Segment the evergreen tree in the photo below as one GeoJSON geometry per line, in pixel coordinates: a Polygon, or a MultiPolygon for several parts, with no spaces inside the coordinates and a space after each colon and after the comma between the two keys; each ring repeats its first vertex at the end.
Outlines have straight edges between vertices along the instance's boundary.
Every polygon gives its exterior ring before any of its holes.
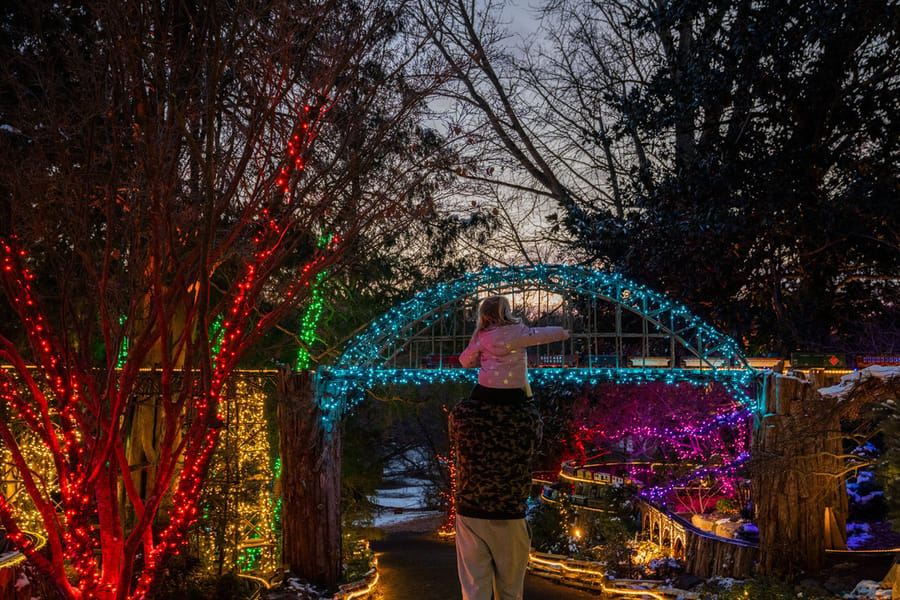
{"type": "Polygon", "coordinates": [[[895,276],[900,268],[900,189],[896,171],[900,160],[900,122],[894,109],[900,102],[900,72],[895,59],[900,43],[900,7],[884,0],[837,4],[815,0],[696,0],[633,5],[625,26],[658,44],[659,54],[645,82],[622,92],[607,88],[605,98],[617,108],[616,135],[656,139],[656,160],[649,169],[631,168],[629,209],[624,219],[610,211],[597,211],[590,220],[572,222],[573,231],[594,256],[681,299],[747,345],[749,352],[834,351],[891,351],[900,341],[896,324],[900,286],[895,276]]]}

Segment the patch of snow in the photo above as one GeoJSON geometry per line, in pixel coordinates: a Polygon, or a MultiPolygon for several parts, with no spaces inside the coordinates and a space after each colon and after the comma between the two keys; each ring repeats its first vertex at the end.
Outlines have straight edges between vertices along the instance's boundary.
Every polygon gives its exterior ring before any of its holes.
{"type": "Polygon", "coordinates": [[[844,598],[850,600],[889,600],[892,594],[891,590],[886,590],[880,589],[880,583],[872,580],[862,580],[856,586],[852,592],[844,595],[844,598]]]}
{"type": "Polygon", "coordinates": [[[652,559],[649,564],[650,568],[655,571],[662,567],[668,567],[673,569],[677,569],[682,568],[680,564],[676,559],[671,557],[656,559],[652,559]]]}
{"type": "Polygon", "coordinates": [[[422,508],[424,495],[424,489],[420,486],[409,486],[404,488],[378,490],[375,496],[370,497],[370,500],[378,506],[385,508],[392,508],[413,509],[422,508]]]}
{"type": "Polygon", "coordinates": [[[708,580],[722,590],[729,590],[733,588],[736,583],[740,581],[732,578],[727,578],[715,577],[708,580]]]}
{"type": "Polygon", "coordinates": [[[7,132],[19,135],[23,135],[22,131],[8,124],[0,124],[0,131],[7,132]]]}
{"type": "Polygon", "coordinates": [[[280,599],[289,598],[292,600],[323,600],[327,598],[333,598],[330,594],[294,577],[289,577],[282,585],[279,589],[284,591],[284,594],[278,593],[271,596],[280,599]]]}
{"type": "Polygon", "coordinates": [[[439,515],[439,511],[430,510],[425,505],[426,489],[431,483],[425,480],[405,476],[411,466],[422,464],[428,460],[426,449],[414,449],[405,453],[403,457],[392,462],[385,470],[386,481],[393,480],[400,483],[400,487],[392,487],[376,490],[375,494],[368,499],[376,506],[373,526],[378,527],[387,527],[439,515]]]}
{"type": "Polygon", "coordinates": [[[847,522],[846,528],[848,533],[867,533],[871,531],[871,524],[865,522],[861,523],[847,522]]]}
{"type": "Polygon", "coordinates": [[[401,513],[383,512],[375,516],[373,526],[383,528],[397,525],[430,517],[436,517],[442,514],[438,511],[405,511],[401,513]]]}
{"type": "Polygon", "coordinates": [[[838,400],[844,400],[857,383],[866,379],[872,377],[884,380],[900,378],[900,367],[871,366],[861,370],[852,372],[846,375],[842,376],[840,383],[827,388],[822,388],[817,391],[820,396],[836,398],[838,400]]]}
{"type": "Polygon", "coordinates": [[[853,492],[849,492],[850,499],[855,503],[860,504],[865,504],[871,501],[884,495],[884,491],[872,491],[867,494],[863,495],[853,492]]]}
{"type": "Polygon", "coordinates": [[[846,482],[846,487],[850,500],[858,504],[865,504],[873,500],[884,496],[884,492],[873,488],[876,482],[874,472],[863,470],[858,472],[854,478],[846,482]],[[868,493],[860,494],[861,487],[864,491],[869,489],[868,493]]]}
{"type": "Polygon", "coordinates": [[[744,522],[740,526],[733,534],[732,538],[748,541],[759,541],[759,529],[754,523],[748,522],[744,522]]]}
{"type": "Polygon", "coordinates": [[[856,478],[857,484],[870,483],[875,482],[875,476],[873,471],[862,470],[857,473],[856,478]]]}

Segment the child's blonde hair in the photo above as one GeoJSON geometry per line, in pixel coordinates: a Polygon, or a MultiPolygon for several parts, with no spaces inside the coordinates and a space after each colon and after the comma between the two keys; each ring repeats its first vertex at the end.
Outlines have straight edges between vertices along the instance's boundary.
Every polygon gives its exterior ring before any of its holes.
{"type": "Polygon", "coordinates": [[[495,327],[519,323],[520,319],[512,315],[511,307],[508,299],[504,296],[489,296],[483,300],[479,308],[478,322],[476,331],[481,331],[495,327]]]}

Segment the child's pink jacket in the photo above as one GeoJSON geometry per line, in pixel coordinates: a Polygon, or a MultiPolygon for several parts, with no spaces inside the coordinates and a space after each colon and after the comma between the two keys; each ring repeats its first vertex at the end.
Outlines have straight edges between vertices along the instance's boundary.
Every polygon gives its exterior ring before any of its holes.
{"type": "Polygon", "coordinates": [[[568,331],[559,326],[531,327],[519,323],[488,329],[475,334],[467,347],[460,355],[459,360],[464,367],[469,368],[476,366],[480,357],[480,369],[477,382],[483,386],[493,388],[525,388],[527,369],[526,347],[568,339],[569,335],[568,331]]]}

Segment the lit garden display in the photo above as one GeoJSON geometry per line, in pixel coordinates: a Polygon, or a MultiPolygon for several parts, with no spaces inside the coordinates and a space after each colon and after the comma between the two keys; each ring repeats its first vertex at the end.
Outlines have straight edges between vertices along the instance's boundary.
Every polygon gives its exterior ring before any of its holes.
{"type": "Polygon", "coordinates": [[[574,460],[582,465],[604,465],[604,457],[617,456],[629,476],[644,483],[643,495],[653,500],[694,507],[701,513],[720,496],[732,497],[741,492],[742,478],[736,476],[736,471],[749,454],[751,412],[730,387],[721,384],[695,385],[680,383],[662,385],[658,381],[639,385],[600,385],[582,391],[573,408],[572,420],[577,424],[569,439],[575,454],[574,460]],[[705,499],[691,498],[705,489],[705,499]]]}
{"type": "Polygon", "coordinates": [[[546,289],[565,295],[575,293],[619,306],[645,320],[651,330],[661,332],[680,345],[685,356],[691,357],[696,368],[656,368],[648,366],[592,367],[556,368],[543,366],[529,369],[529,378],[536,388],[543,386],[590,388],[612,383],[620,389],[663,387],[692,390],[701,395],[714,388],[729,398],[708,415],[667,425],[633,427],[629,435],[648,437],[673,447],[672,461],[692,463],[697,467],[682,477],[645,489],[648,499],[659,500],[704,479],[721,481],[723,494],[735,491],[727,489],[747,458],[751,409],[757,403],[751,392],[757,375],[738,351],[735,343],[701,322],[680,305],[611,274],[593,272],[582,268],[557,265],[490,269],[438,285],[385,313],[352,342],[336,365],[318,369],[317,398],[329,422],[365,399],[367,389],[383,386],[425,386],[444,383],[476,383],[477,369],[457,368],[450,355],[422,363],[446,362],[451,368],[398,367],[397,363],[411,362],[402,355],[417,336],[427,337],[429,329],[437,329],[443,320],[453,320],[461,302],[475,305],[478,298],[491,293],[515,294],[524,289],[546,289]],[[720,435],[723,430],[733,431],[733,447],[720,435]],[[706,463],[712,453],[722,459],[711,464],[706,463]]]}
{"type": "Polygon", "coordinates": [[[388,311],[374,322],[365,332],[353,340],[336,364],[336,368],[383,366],[393,358],[392,352],[403,347],[405,341],[449,315],[449,311],[459,299],[475,298],[484,293],[507,293],[528,288],[559,292],[566,295],[577,294],[616,304],[650,322],[654,328],[671,336],[687,349],[707,367],[715,367],[714,359],[720,360],[727,366],[745,368],[747,364],[734,341],[723,335],[694,315],[685,307],[660,294],[613,273],[600,272],[577,266],[541,265],[487,268],[481,271],[467,274],[451,282],[440,283],[388,311]]]}
{"type": "MultiPolygon", "coordinates": [[[[551,384],[572,385],[595,385],[608,382],[627,384],[638,384],[656,382],[671,384],[684,383],[702,385],[709,383],[720,383],[728,387],[739,401],[746,406],[752,406],[754,402],[747,390],[753,380],[754,372],[733,370],[695,370],[673,369],[631,368],[625,369],[543,368],[529,370],[529,378],[533,385],[539,386],[551,384]]],[[[319,395],[322,406],[336,415],[342,410],[348,410],[364,399],[366,390],[378,386],[401,385],[430,385],[442,383],[470,383],[474,385],[477,381],[477,369],[421,369],[357,368],[342,369],[322,367],[318,372],[320,380],[319,395]]]]}
{"type": "MultiPolygon", "coordinates": [[[[234,237],[247,240],[238,269],[217,293],[222,297],[213,306],[198,299],[211,276],[203,260],[188,262],[200,272],[180,271],[172,290],[159,282],[169,279],[170,260],[151,260],[145,272],[158,278],[134,297],[116,298],[129,313],[122,317],[106,312],[96,314],[102,330],[94,333],[53,323],[41,296],[27,242],[8,235],[0,246],[0,270],[5,294],[33,351],[26,360],[11,341],[4,339],[1,400],[8,413],[0,423],[7,465],[13,464],[17,475],[16,489],[3,489],[0,495],[0,518],[8,537],[61,596],[69,598],[144,598],[164,570],[166,557],[176,554],[202,513],[199,504],[202,486],[224,424],[223,397],[235,383],[232,376],[254,340],[278,320],[293,302],[309,298],[308,290],[333,254],[332,237],[300,266],[283,292],[283,302],[269,313],[261,314],[258,301],[271,271],[281,265],[294,246],[284,240],[295,223],[291,200],[271,211],[272,195],[267,192],[242,205],[248,211],[245,219],[236,221],[234,237]],[[158,436],[141,464],[131,462],[129,443],[132,413],[140,403],[138,385],[151,369],[155,374],[158,421],[148,425],[158,436]],[[46,552],[39,552],[27,531],[38,519],[47,535],[46,552]],[[80,349],[92,347],[99,337],[106,363],[93,364],[80,349]],[[182,335],[207,328],[215,320],[217,330],[210,335],[182,335]],[[30,445],[40,443],[48,456],[36,456],[30,445]],[[14,429],[13,425],[28,430],[28,436],[14,429]]],[[[257,529],[257,548],[271,547],[271,519],[261,513],[244,521],[239,527],[257,529]]],[[[240,560],[247,564],[270,559],[249,550],[240,560]]],[[[294,142],[295,153],[313,133],[308,127],[294,142]]],[[[284,196],[291,187],[283,178],[276,186],[284,196]]],[[[164,220],[172,215],[163,206],[155,215],[164,220]]],[[[110,306],[100,301],[98,311],[109,311],[110,306]]],[[[291,169],[303,168],[298,156],[291,169]]]]}
{"type": "Polygon", "coordinates": [[[477,370],[419,368],[419,365],[397,368],[396,363],[411,341],[446,319],[450,319],[459,302],[489,293],[507,294],[527,289],[541,289],[566,296],[576,294],[616,305],[646,321],[653,329],[679,344],[687,355],[696,358],[699,369],[623,368],[539,368],[530,370],[530,378],[537,385],[552,383],[593,385],[601,382],[638,383],[658,381],[672,384],[682,382],[703,383],[720,382],[728,386],[743,404],[750,406],[755,402],[744,391],[752,382],[756,372],[748,366],[734,341],[718,332],[688,311],[686,307],[616,274],[593,271],[582,267],[562,265],[536,265],[516,267],[488,268],[452,281],[438,284],[388,311],[372,323],[368,329],[353,340],[332,368],[321,368],[319,395],[321,406],[333,415],[350,409],[363,398],[365,389],[379,385],[421,385],[442,382],[475,382],[477,370]]]}
{"type": "Polygon", "coordinates": [[[277,459],[270,446],[265,404],[269,392],[265,389],[270,376],[263,373],[243,373],[237,378],[232,390],[227,390],[221,411],[226,425],[212,460],[201,504],[202,515],[195,530],[202,564],[213,571],[252,572],[267,575],[277,572],[279,563],[276,527],[279,500],[277,459]]]}
{"type": "MultiPolygon", "coordinates": [[[[15,469],[10,450],[4,443],[0,448],[0,480],[3,486],[0,494],[15,506],[15,511],[21,527],[26,532],[43,534],[44,525],[37,508],[27,493],[22,482],[15,469]]],[[[57,479],[47,476],[53,473],[53,457],[47,446],[26,428],[12,426],[12,433],[19,441],[25,463],[37,473],[43,474],[42,482],[53,495],[60,493],[57,479]]]]}
{"type": "MultiPolygon", "coordinates": [[[[270,446],[264,404],[271,391],[272,373],[242,371],[226,389],[220,410],[225,426],[212,459],[208,478],[202,494],[201,513],[195,532],[195,543],[203,565],[213,570],[223,567],[225,571],[251,572],[269,576],[278,570],[279,562],[276,523],[279,517],[278,460],[270,446]]],[[[0,465],[4,466],[2,495],[15,509],[16,518],[22,530],[44,544],[44,521],[28,494],[17,471],[12,469],[13,463],[9,449],[4,444],[0,450],[0,465]]],[[[39,441],[28,428],[12,426],[11,430],[16,437],[25,462],[52,496],[60,493],[57,480],[47,476],[54,473],[52,455],[46,444],[39,441]]]]}
{"type": "MultiPolygon", "coordinates": [[[[576,293],[621,307],[641,318],[683,346],[687,355],[697,358],[701,368],[534,368],[529,377],[536,387],[551,385],[593,386],[608,382],[627,385],[665,384],[703,386],[718,384],[729,390],[742,406],[754,405],[746,391],[755,377],[732,341],[713,330],[676,303],[614,275],[559,265],[484,270],[434,287],[384,314],[352,342],[335,366],[317,369],[317,398],[324,411],[326,429],[364,398],[366,390],[374,387],[476,382],[477,369],[395,368],[392,355],[411,339],[448,317],[452,306],[490,292],[513,293],[519,289],[545,289],[563,294],[576,293]]],[[[223,374],[234,369],[242,329],[252,310],[243,291],[233,301],[230,311],[210,329],[214,396],[197,398],[197,412],[214,409],[220,425],[194,441],[198,450],[183,467],[185,475],[175,494],[172,521],[149,557],[149,564],[176,549],[178,536],[193,523],[207,524],[220,517],[214,498],[226,500],[228,478],[247,480],[258,477],[253,486],[238,491],[228,501],[231,514],[222,520],[222,527],[200,527],[196,540],[205,564],[220,563],[221,568],[264,572],[277,563],[278,494],[270,472],[276,471],[262,422],[264,393],[240,376],[227,379],[223,374]],[[187,501],[188,495],[200,498],[200,475],[204,462],[210,460],[209,487],[200,504],[187,501]]],[[[302,325],[302,340],[307,347],[313,342],[324,303],[321,287],[326,276],[321,271],[304,281],[313,288],[302,325]]],[[[99,584],[91,578],[98,567],[91,551],[75,563],[87,588],[99,584]]],[[[690,433],[698,437],[727,420],[745,414],[738,410],[718,416],[690,433]]],[[[86,537],[79,547],[77,526],[65,544],[86,549],[94,543],[86,537]]],[[[37,418],[6,389],[23,420],[37,418]]],[[[49,507],[35,507],[34,518],[17,519],[24,526],[47,520],[39,515],[49,507]]],[[[79,391],[61,382],[54,394],[70,398],[79,391]]],[[[255,265],[248,265],[247,284],[239,289],[249,290],[255,277],[255,265]]],[[[310,366],[309,351],[298,355],[298,367],[310,366]]],[[[66,503],[75,522],[79,515],[70,496],[66,503]]],[[[118,368],[129,368],[126,355],[121,355],[118,368]]],[[[61,439],[75,450],[77,437],[61,439]]],[[[36,452],[48,447],[46,442],[35,446],[36,452]]],[[[151,580],[145,576],[138,585],[147,586],[151,580]]],[[[47,457],[27,460],[53,460],[49,449],[47,457]]],[[[21,444],[23,454],[30,452],[28,444],[21,444]]],[[[75,436],[78,428],[72,427],[69,435],[75,436]]],[[[52,372],[52,363],[44,366],[52,372]]]]}
{"type": "Polygon", "coordinates": [[[645,490],[649,498],[660,499],[698,479],[715,477],[727,483],[746,459],[750,411],[756,401],[750,394],[757,372],[748,366],[734,342],[703,323],[682,306],[613,274],[600,273],[577,267],[546,265],[511,268],[492,268],[435,286],[387,312],[351,343],[335,366],[318,369],[317,399],[325,411],[326,429],[330,421],[365,399],[368,390],[380,386],[423,386],[445,383],[476,383],[478,369],[397,367],[398,358],[413,339],[440,325],[441,320],[452,319],[459,303],[491,293],[513,294],[523,289],[546,289],[565,295],[575,293],[622,306],[684,346],[686,355],[695,357],[698,369],[641,367],[621,368],[531,368],[528,376],[535,387],[548,386],[594,387],[612,383],[622,388],[659,385],[694,389],[701,394],[714,387],[721,389],[730,400],[702,419],[659,427],[645,426],[629,433],[646,436],[674,445],[673,460],[700,463],[712,452],[723,458],[720,464],[699,467],[681,479],[645,490]],[[735,451],[723,452],[720,431],[735,428],[735,451]],[[675,441],[686,439],[691,442],[683,447],[675,441]]]}

